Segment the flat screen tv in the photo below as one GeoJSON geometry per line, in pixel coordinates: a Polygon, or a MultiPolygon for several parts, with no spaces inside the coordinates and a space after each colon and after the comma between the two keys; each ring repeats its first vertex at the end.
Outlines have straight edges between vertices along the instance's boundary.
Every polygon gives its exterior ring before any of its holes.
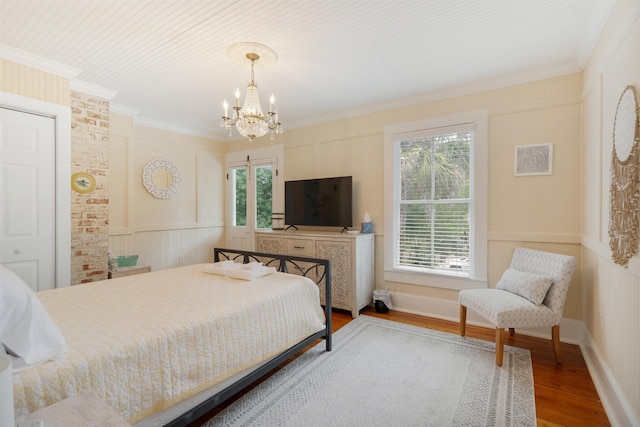
{"type": "Polygon", "coordinates": [[[326,178],[285,181],[285,224],[292,226],[337,226],[345,228],[352,226],[352,176],[326,178]]]}

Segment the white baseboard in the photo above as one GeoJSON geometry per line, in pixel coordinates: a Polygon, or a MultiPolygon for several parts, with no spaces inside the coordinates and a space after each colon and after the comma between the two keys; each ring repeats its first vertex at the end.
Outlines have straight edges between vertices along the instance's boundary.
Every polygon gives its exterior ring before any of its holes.
{"type": "Polygon", "coordinates": [[[631,405],[626,398],[613,374],[601,354],[591,335],[587,332],[585,336],[585,341],[580,347],[595,387],[602,402],[606,413],[612,426],[627,426],[640,427],[640,419],[635,415],[631,405]]]}
{"type": "MultiPolygon", "coordinates": [[[[640,427],[640,421],[635,415],[608,366],[602,357],[586,328],[583,322],[571,319],[562,319],[560,327],[560,338],[562,342],[579,345],[591,376],[606,413],[612,426],[627,426],[640,427]]],[[[397,293],[391,293],[391,299],[393,310],[442,319],[459,323],[459,303],[455,301],[397,293]]],[[[551,328],[519,328],[517,333],[551,340],[551,328]]],[[[492,329],[495,327],[472,311],[467,312],[467,323],[492,329]]]]}
{"type": "MultiPolygon", "coordinates": [[[[391,298],[393,309],[398,311],[421,315],[457,322],[459,321],[459,303],[455,301],[397,293],[392,293],[391,298]]],[[[584,341],[584,323],[571,319],[562,319],[560,327],[560,338],[562,342],[579,345],[584,341]]],[[[545,328],[519,328],[517,333],[551,340],[551,328],[543,327],[545,328]]],[[[483,318],[472,311],[468,311],[467,316],[467,324],[495,329],[495,327],[489,323],[483,318]]]]}

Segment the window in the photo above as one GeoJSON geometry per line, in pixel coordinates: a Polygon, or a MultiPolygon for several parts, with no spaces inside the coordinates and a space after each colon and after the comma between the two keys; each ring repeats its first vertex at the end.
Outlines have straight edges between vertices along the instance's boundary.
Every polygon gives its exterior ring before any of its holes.
{"type": "Polygon", "coordinates": [[[255,222],[254,227],[257,229],[267,229],[272,227],[273,179],[272,164],[254,166],[252,170],[255,177],[254,183],[255,187],[252,192],[254,195],[253,200],[249,198],[249,181],[247,175],[249,168],[243,165],[230,168],[229,177],[231,181],[232,195],[232,200],[234,200],[234,211],[232,217],[232,226],[247,226],[248,209],[247,208],[247,201],[250,200],[255,208],[255,222]]]}
{"type": "Polygon", "coordinates": [[[283,150],[281,145],[257,148],[249,151],[235,152],[228,153],[226,157],[227,169],[227,242],[228,247],[250,250],[254,249],[254,231],[268,229],[272,227],[272,212],[282,212],[283,200],[282,194],[284,185],[281,179],[282,168],[277,165],[282,164],[283,150]]]}
{"type": "Polygon", "coordinates": [[[386,127],[385,132],[385,270],[385,280],[403,282],[455,289],[463,289],[486,286],[486,178],[487,174],[486,151],[486,112],[471,112],[458,115],[386,127]]]}
{"type": "Polygon", "coordinates": [[[232,180],[231,187],[233,191],[232,200],[235,200],[234,205],[232,219],[232,226],[247,226],[247,168],[243,166],[240,167],[235,167],[230,169],[230,180],[232,180]]]}

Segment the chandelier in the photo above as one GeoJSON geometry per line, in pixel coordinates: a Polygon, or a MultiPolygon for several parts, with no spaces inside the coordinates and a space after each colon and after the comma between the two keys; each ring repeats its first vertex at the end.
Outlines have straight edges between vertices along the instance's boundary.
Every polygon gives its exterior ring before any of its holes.
{"type": "Polygon", "coordinates": [[[230,57],[237,60],[240,58],[249,60],[251,64],[251,78],[242,107],[240,107],[240,90],[236,89],[233,117],[229,117],[229,105],[225,98],[223,105],[224,111],[220,125],[227,130],[231,137],[234,126],[242,136],[251,140],[261,137],[268,133],[271,140],[275,140],[275,135],[283,132],[282,126],[278,119],[278,115],[273,93],[270,98],[269,110],[266,117],[259,102],[258,88],[254,80],[254,68],[255,62],[261,60],[272,63],[277,60],[277,56],[273,50],[261,44],[249,42],[233,44],[228,51],[230,57]]]}

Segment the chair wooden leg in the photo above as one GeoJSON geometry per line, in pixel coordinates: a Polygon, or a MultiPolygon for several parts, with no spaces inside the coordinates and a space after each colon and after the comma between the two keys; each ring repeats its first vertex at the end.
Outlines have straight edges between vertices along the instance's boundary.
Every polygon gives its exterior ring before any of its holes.
{"type": "Polygon", "coordinates": [[[515,329],[513,328],[509,328],[509,333],[511,336],[515,335],[515,329]]]}
{"type": "Polygon", "coordinates": [[[496,345],[496,365],[498,366],[502,366],[503,362],[504,346],[504,338],[503,329],[501,328],[496,328],[496,333],[495,337],[496,345]]]}
{"type": "Polygon", "coordinates": [[[561,351],[560,344],[560,340],[559,325],[557,325],[552,327],[552,339],[554,350],[556,361],[558,364],[562,364],[561,351]]]}
{"type": "Polygon", "coordinates": [[[467,309],[464,305],[460,305],[460,334],[461,336],[465,336],[466,332],[466,319],[467,309]]]}

